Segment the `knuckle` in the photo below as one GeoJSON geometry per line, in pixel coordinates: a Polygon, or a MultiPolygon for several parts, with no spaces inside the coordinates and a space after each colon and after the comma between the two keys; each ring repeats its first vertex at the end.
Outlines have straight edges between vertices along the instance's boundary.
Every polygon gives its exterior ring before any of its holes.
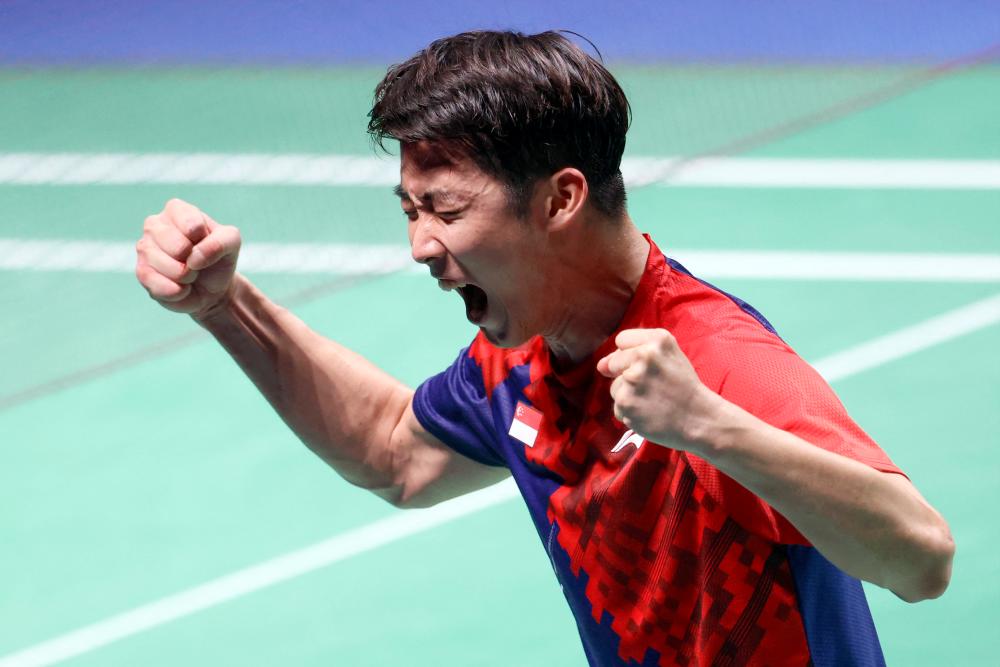
{"type": "Polygon", "coordinates": [[[181,227],[184,234],[188,235],[193,234],[200,230],[203,223],[194,215],[188,215],[184,217],[181,227]]]}
{"type": "Polygon", "coordinates": [[[174,256],[179,258],[184,257],[190,253],[194,246],[188,239],[182,238],[176,243],[176,247],[174,249],[174,256]]]}
{"type": "Polygon", "coordinates": [[[164,276],[165,280],[160,281],[161,283],[156,286],[152,291],[152,292],[158,300],[170,301],[175,299],[178,292],[183,286],[178,285],[164,276]]]}
{"type": "Polygon", "coordinates": [[[173,285],[161,299],[166,302],[175,303],[185,298],[188,294],[190,289],[189,286],[183,285],[179,286],[173,285]]]}
{"type": "Polygon", "coordinates": [[[208,237],[202,241],[196,246],[203,257],[208,261],[212,261],[222,248],[221,244],[217,238],[213,237],[208,237]]]}
{"type": "Polygon", "coordinates": [[[157,240],[157,246],[166,254],[174,259],[180,259],[186,256],[190,251],[193,246],[187,238],[180,234],[168,233],[157,240]]]}
{"type": "Polygon", "coordinates": [[[197,226],[203,224],[203,218],[200,210],[195,206],[185,201],[178,198],[172,198],[167,203],[164,209],[176,224],[186,232],[197,228],[197,226]]]}
{"type": "Polygon", "coordinates": [[[160,273],[165,277],[175,282],[180,282],[186,273],[186,267],[176,262],[168,262],[161,268],[160,273]]]}

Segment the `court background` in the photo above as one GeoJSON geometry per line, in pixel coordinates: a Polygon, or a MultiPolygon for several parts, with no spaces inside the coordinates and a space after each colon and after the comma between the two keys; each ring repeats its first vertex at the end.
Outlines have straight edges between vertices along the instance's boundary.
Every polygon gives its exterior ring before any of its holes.
{"type": "Polygon", "coordinates": [[[944,598],[913,606],[870,586],[869,598],[889,665],[992,664],[997,656],[1000,586],[996,520],[1000,473],[1000,336],[995,316],[1000,200],[997,183],[924,186],[683,183],[710,156],[807,161],[930,161],[990,174],[1000,156],[999,12],[992,2],[772,3],[526,3],[144,3],[0,2],[0,435],[0,664],[341,664],[582,665],[576,629],[523,507],[503,489],[444,514],[406,516],[342,481],[296,441],[226,355],[188,320],[158,309],[133,280],[128,254],[146,217],[174,195],[196,203],[221,221],[241,226],[247,247],[292,253],[279,266],[260,260],[245,271],[265,290],[313,325],[412,385],[444,367],[473,335],[459,303],[405,264],[405,223],[384,179],[363,131],[372,90],[385,68],[439,36],[478,27],[569,28],[595,42],[634,104],[627,156],[655,158],[663,178],[630,189],[630,213],[667,252],[698,272],[705,252],[748,261],[758,268],[705,276],[757,306],[806,360],[818,360],[971,305],[988,304],[980,324],[833,382],[848,408],[950,521],[958,546],[953,584],[944,598]],[[294,182],[304,154],[365,157],[349,185],[294,182]],[[781,276],[782,259],[752,252],[815,253],[816,264],[833,252],[841,270],[831,278],[801,268],[781,276]],[[919,260],[921,271],[877,276],[856,269],[871,252],[919,260]],[[209,182],[213,162],[266,155],[266,176],[243,169],[227,183],[209,182]],[[183,168],[170,177],[129,173],[140,155],[167,155],[183,168]],[[310,566],[273,560],[319,543],[328,545],[310,566]],[[210,586],[237,571],[245,588],[210,586]],[[328,260],[317,270],[302,265],[324,251],[328,260]],[[984,266],[977,276],[950,267],[984,266]]]}

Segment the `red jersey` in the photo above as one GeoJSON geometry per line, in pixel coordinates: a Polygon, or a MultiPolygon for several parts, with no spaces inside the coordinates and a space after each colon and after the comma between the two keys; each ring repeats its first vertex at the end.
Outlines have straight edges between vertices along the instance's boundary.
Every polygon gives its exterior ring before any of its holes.
{"type": "MultiPolygon", "coordinates": [[[[702,458],[646,441],[614,419],[609,379],[596,372],[596,361],[615,349],[614,332],[592,356],[568,372],[556,373],[543,340],[537,337],[517,349],[494,348],[480,333],[449,369],[421,384],[414,397],[414,410],[423,427],[457,451],[485,464],[509,467],[524,498],[576,619],[588,659],[594,665],[873,665],[885,664],[860,582],[832,566],[781,514],[702,458]]],[[[769,323],[748,304],[695,278],[679,264],[664,257],[652,241],[646,269],[617,330],[661,327],[671,332],[706,386],[773,426],[794,433],[807,442],[887,472],[900,472],[884,453],[851,419],[827,383],[777,335],[769,323]]]]}

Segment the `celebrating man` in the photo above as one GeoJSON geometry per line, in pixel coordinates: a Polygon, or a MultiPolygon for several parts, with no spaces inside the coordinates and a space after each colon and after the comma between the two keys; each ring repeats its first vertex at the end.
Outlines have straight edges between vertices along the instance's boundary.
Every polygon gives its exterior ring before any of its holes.
{"type": "Polygon", "coordinates": [[[344,477],[401,507],[424,507],[514,475],[573,612],[592,665],[759,664],[872,665],[884,662],[859,578],[887,588],[909,602],[941,595],[948,583],[954,546],[947,525],[878,446],[851,420],[832,391],[751,306],[695,278],[638,231],[627,213],[620,166],[630,111],[622,89],[606,69],[559,34],[476,32],[442,39],[389,71],[376,90],[369,130],[378,141],[398,140],[401,158],[398,198],[407,217],[413,258],[427,267],[442,289],[456,291],[479,334],[449,368],[412,391],[345,348],[315,333],[235,272],[241,235],[178,199],[147,220],[138,248],[137,277],[153,298],[171,310],[188,313],[220,341],[301,439],[344,477]]]}

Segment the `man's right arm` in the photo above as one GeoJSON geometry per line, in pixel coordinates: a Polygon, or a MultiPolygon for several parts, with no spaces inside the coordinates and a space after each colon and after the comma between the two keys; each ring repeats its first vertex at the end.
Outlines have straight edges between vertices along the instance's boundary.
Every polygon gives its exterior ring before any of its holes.
{"type": "Polygon", "coordinates": [[[161,214],[147,218],[143,238],[138,245],[137,277],[153,298],[170,310],[188,313],[218,340],[302,441],[351,483],[369,489],[399,507],[426,506],[485,486],[507,477],[509,471],[480,464],[453,451],[425,430],[412,412],[413,391],[350,350],[314,332],[290,312],[268,300],[248,279],[234,272],[241,239],[236,228],[220,225],[190,204],[172,199],[161,214]]]}

